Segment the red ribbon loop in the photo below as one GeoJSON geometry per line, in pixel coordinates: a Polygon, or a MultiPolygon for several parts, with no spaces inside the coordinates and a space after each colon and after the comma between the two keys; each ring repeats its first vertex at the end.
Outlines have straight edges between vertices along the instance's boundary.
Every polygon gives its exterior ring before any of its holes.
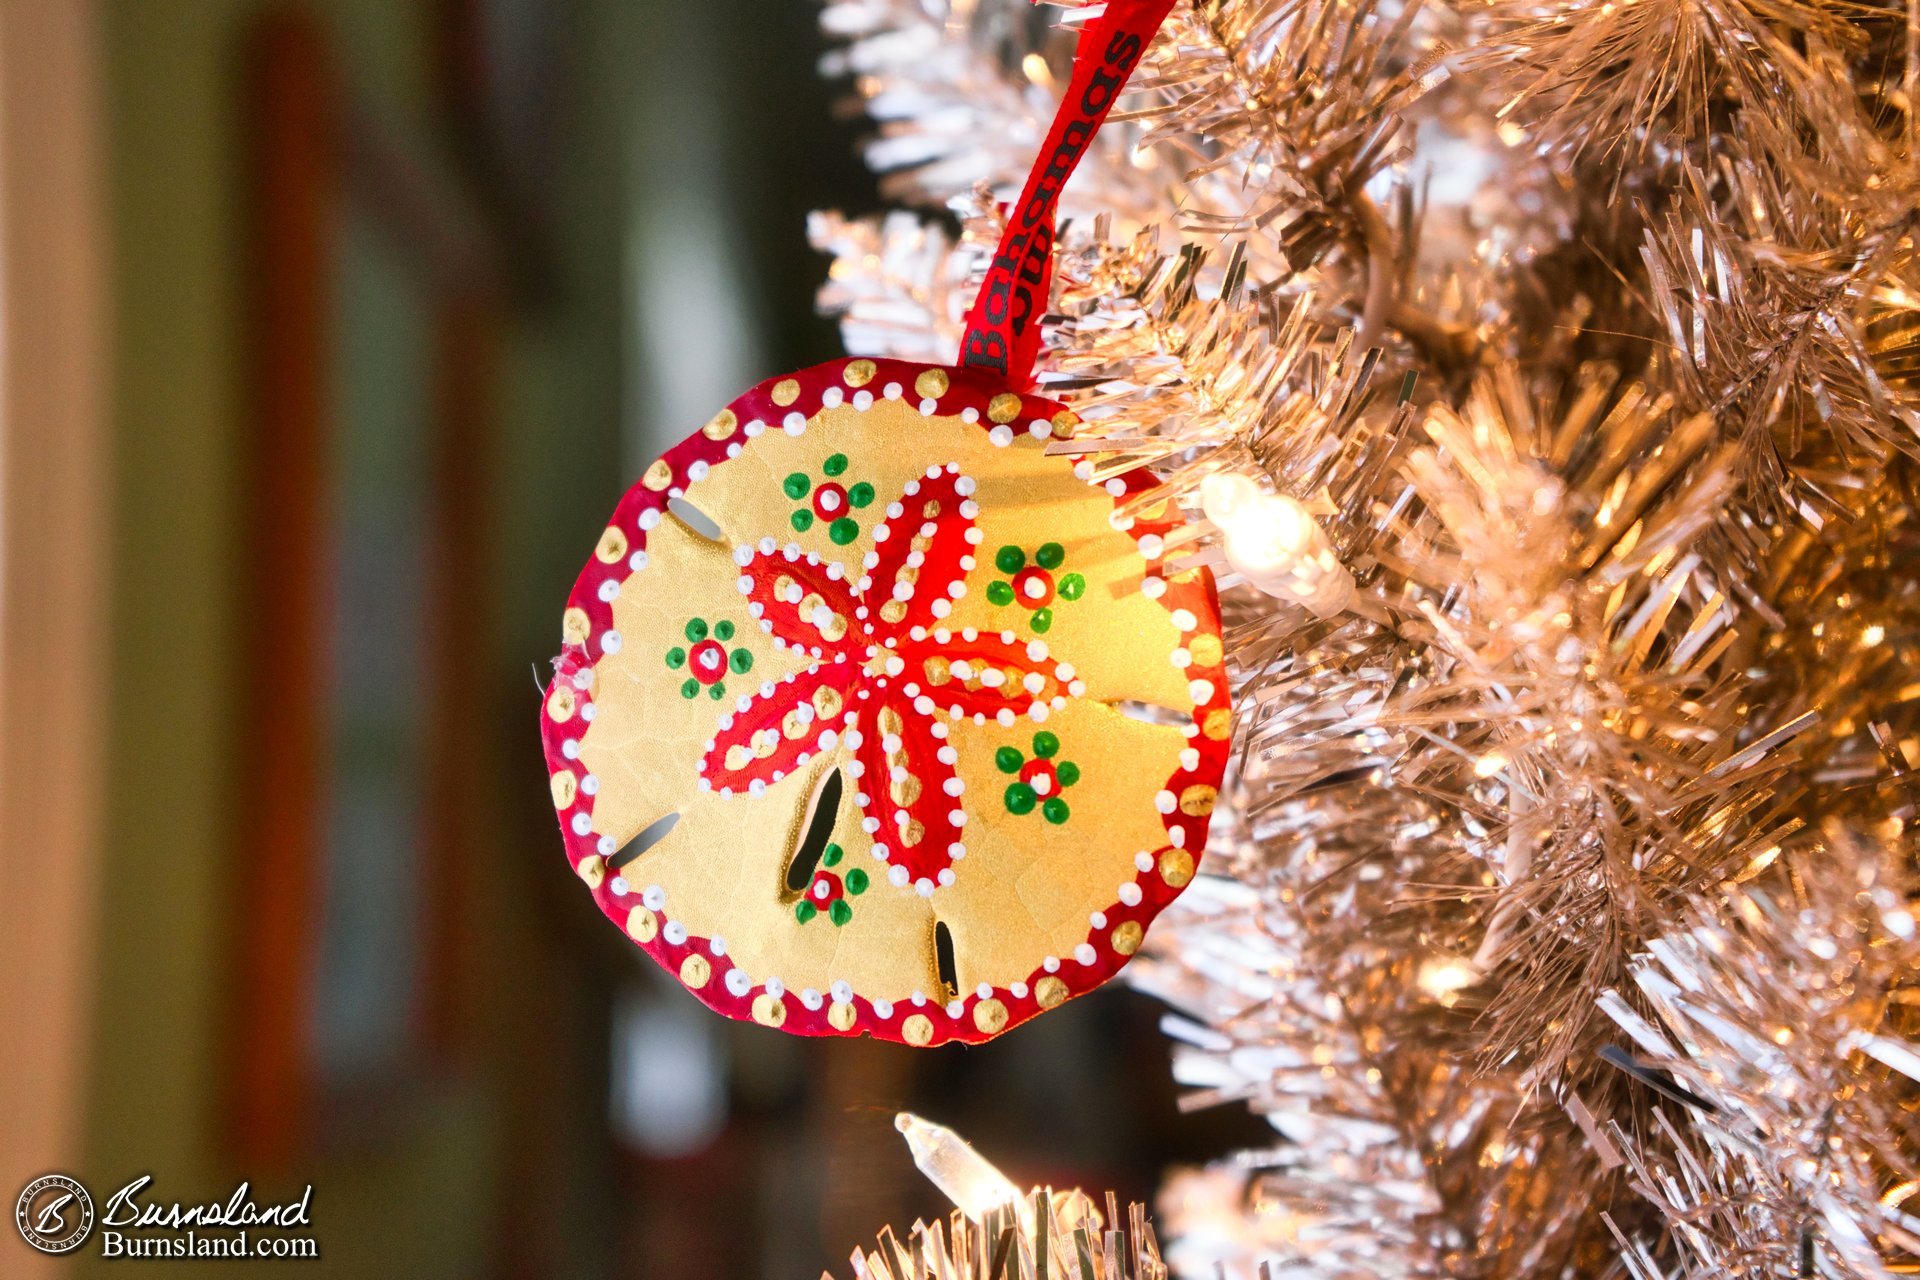
{"type": "Polygon", "coordinates": [[[1015,391],[1029,388],[1038,352],[1042,318],[1049,299],[1056,210],[1060,194],[1174,0],[1109,0],[1104,13],[1082,29],[1076,48],[1072,76],[1043,147],[1014,207],[967,321],[959,359],[960,365],[994,371],[1015,391]]]}

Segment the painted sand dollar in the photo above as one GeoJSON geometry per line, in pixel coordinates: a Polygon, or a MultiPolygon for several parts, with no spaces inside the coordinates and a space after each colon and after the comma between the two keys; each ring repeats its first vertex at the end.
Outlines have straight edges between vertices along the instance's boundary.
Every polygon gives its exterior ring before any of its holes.
{"type": "Polygon", "coordinates": [[[1230,719],[1213,583],[1205,570],[1169,566],[1163,545],[1180,518],[1143,472],[1098,481],[1089,463],[1046,450],[1075,420],[1056,403],[1006,392],[986,373],[856,358],[761,383],[649,467],[619,506],[577,582],[562,621],[563,651],[540,709],[552,791],[574,869],[616,925],[717,1012],[795,1033],[869,1035],[915,1045],[983,1041],[1110,978],[1140,946],[1146,926],[1193,877],[1224,768],[1230,719]]]}

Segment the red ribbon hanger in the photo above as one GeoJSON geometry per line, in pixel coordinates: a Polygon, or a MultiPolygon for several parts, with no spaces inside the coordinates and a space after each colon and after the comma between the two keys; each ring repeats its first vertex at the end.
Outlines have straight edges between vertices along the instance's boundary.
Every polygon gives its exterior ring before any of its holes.
{"type": "Polygon", "coordinates": [[[1103,13],[1083,28],[1076,46],[1071,79],[1044,144],[1009,219],[967,321],[958,363],[999,373],[1012,390],[1030,388],[1040,340],[1040,323],[1049,299],[1056,212],[1060,194],[1175,0],[1109,0],[1103,13]]]}

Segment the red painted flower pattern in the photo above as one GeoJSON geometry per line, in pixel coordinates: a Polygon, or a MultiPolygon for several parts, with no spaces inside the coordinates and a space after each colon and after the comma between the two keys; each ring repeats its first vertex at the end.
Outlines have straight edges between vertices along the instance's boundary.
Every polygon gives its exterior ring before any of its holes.
{"type": "Polygon", "coordinates": [[[875,544],[858,582],[849,582],[841,565],[769,539],[735,551],[750,611],[780,646],[812,659],[803,671],[739,699],[737,712],[722,718],[700,764],[702,785],[726,796],[757,795],[817,754],[845,745],[864,825],[893,883],[928,895],[953,880],[952,862],[965,855],[966,805],[947,726],[962,719],[1012,726],[1021,716],[1040,722],[1082,688],[1069,664],[1051,662],[1044,642],[941,625],[966,587],[979,541],[972,481],[951,462],[908,484],[874,531],[875,544]]]}

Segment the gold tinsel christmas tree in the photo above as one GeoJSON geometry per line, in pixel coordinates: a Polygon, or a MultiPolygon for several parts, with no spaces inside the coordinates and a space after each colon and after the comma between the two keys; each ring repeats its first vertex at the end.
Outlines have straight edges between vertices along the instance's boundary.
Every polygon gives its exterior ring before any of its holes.
{"type": "MultiPolygon", "coordinates": [[[[1920,251],[1920,13],[1879,4],[1752,0],[1182,0],[1066,194],[1040,384],[1086,420],[1068,450],[1107,474],[1145,463],[1179,486],[1194,522],[1177,556],[1220,573],[1236,709],[1234,780],[1216,819],[1212,869],[1159,924],[1129,978],[1168,1003],[1175,1072],[1195,1105],[1247,1105],[1272,1122],[1274,1144],[1170,1179],[1157,1238],[1176,1274],[1283,1277],[1888,1276],[1920,1268],[1920,1047],[1910,1039],[1920,984],[1912,828],[1920,750],[1920,251]]],[[[826,75],[846,77],[876,125],[867,156],[900,209],[876,220],[817,215],[811,236],[834,259],[822,297],[852,352],[944,360],[1053,106],[1080,10],[993,0],[833,0],[826,75]]]]}

